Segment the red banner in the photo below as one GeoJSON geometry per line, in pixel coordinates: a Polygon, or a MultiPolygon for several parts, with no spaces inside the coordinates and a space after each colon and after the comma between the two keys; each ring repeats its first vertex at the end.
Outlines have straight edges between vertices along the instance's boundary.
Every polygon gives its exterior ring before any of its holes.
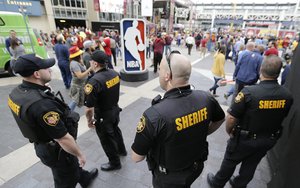
{"type": "Polygon", "coordinates": [[[94,10],[98,12],[100,12],[100,2],[99,1],[101,0],[94,0],[94,10]]]}

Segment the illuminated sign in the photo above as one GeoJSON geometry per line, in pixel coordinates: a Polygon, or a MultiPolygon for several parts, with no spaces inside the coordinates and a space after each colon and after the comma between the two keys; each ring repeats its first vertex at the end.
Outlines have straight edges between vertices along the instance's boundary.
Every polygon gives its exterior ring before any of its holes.
{"type": "Polygon", "coordinates": [[[145,43],[146,37],[146,25],[144,21],[145,20],[137,19],[123,19],[121,22],[121,28],[122,44],[123,52],[124,68],[125,72],[140,72],[145,71],[146,49],[145,43]]]}
{"type": "Polygon", "coordinates": [[[7,0],[7,4],[9,5],[13,5],[26,6],[32,6],[32,3],[27,1],[19,1],[11,0],[7,0]]]}

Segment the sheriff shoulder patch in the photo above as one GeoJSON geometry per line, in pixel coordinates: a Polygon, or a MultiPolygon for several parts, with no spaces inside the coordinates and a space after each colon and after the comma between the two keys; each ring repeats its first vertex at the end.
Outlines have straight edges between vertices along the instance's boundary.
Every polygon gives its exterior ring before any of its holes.
{"type": "Polygon", "coordinates": [[[242,101],[244,97],[244,94],[241,92],[239,92],[237,96],[235,98],[235,103],[238,103],[242,101]]]}
{"type": "Polygon", "coordinates": [[[139,123],[138,123],[137,127],[136,131],[137,129],[137,133],[139,133],[143,131],[146,125],[145,118],[143,115],[140,119],[139,123]]]}
{"type": "Polygon", "coordinates": [[[60,115],[56,112],[52,111],[48,112],[43,116],[44,123],[45,122],[47,125],[52,126],[56,126],[60,119],[60,115]]]}
{"type": "Polygon", "coordinates": [[[94,87],[90,84],[86,84],[84,88],[85,94],[88,95],[92,92],[93,88],[94,87]]]}

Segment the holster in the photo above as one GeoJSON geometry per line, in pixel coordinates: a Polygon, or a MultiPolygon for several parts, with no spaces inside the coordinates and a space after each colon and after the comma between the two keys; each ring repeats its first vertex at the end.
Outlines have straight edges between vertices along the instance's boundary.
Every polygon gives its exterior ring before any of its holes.
{"type": "Polygon", "coordinates": [[[77,138],[78,128],[78,124],[80,117],[81,116],[77,113],[73,111],[69,111],[71,112],[67,115],[66,122],[66,126],[68,130],[69,134],[73,136],[76,141],[77,138]]]}
{"type": "Polygon", "coordinates": [[[147,154],[146,162],[147,162],[148,167],[149,171],[153,171],[156,167],[156,163],[151,155],[152,154],[147,154]]]}
{"type": "Polygon", "coordinates": [[[235,137],[231,138],[228,144],[227,149],[230,152],[234,152],[236,149],[238,145],[241,134],[241,130],[239,126],[236,126],[233,134],[234,136],[235,137]]]}

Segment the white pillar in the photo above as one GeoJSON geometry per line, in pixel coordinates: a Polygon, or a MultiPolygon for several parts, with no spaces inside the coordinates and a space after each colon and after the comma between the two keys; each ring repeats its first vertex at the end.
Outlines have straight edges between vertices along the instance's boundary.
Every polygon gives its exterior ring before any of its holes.
{"type": "Polygon", "coordinates": [[[212,15],[211,28],[215,27],[214,26],[215,14],[215,10],[214,9],[212,15]]]}
{"type": "Polygon", "coordinates": [[[243,17],[243,24],[242,29],[245,29],[246,23],[246,21],[245,21],[247,18],[248,13],[248,9],[247,9],[244,14],[243,17]]]}
{"type": "Polygon", "coordinates": [[[284,19],[285,11],[283,10],[280,15],[278,27],[276,36],[278,37],[281,26],[282,26],[282,22],[280,21],[284,21],[284,19]]]}
{"type": "Polygon", "coordinates": [[[45,9],[45,13],[47,17],[48,21],[49,28],[50,30],[48,31],[55,31],[56,29],[55,18],[54,18],[52,6],[51,1],[44,1],[45,5],[44,4],[45,9]]]}
{"type": "Polygon", "coordinates": [[[138,8],[139,4],[139,0],[134,0],[134,12],[135,18],[138,18],[138,13],[139,11],[138,10],[139,6],[138,8]]]}

